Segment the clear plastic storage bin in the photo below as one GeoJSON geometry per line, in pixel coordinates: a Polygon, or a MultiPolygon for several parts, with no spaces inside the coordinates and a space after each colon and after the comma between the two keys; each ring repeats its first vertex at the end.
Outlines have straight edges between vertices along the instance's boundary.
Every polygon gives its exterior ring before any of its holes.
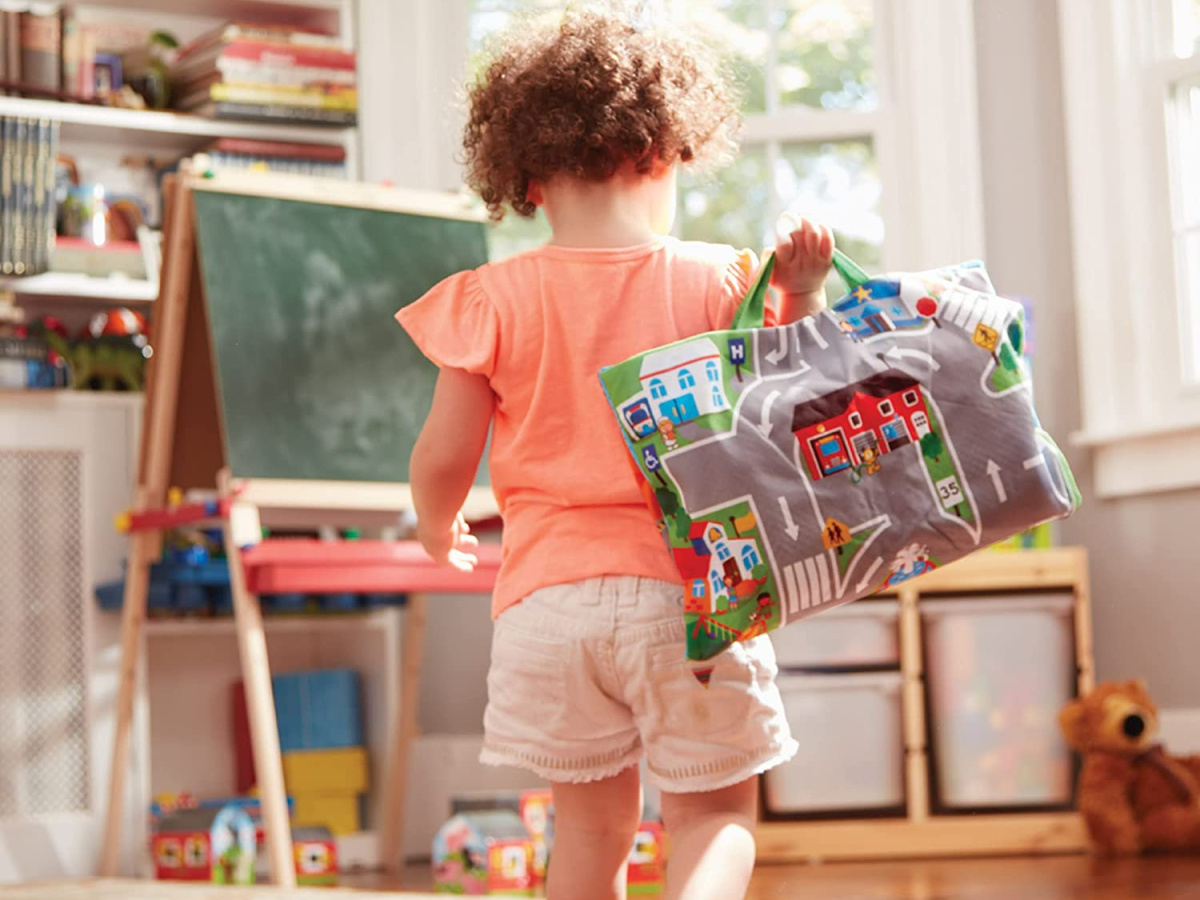
{"type": "Polygon", "coordinates": [[[1056,806],[1069,804],[1072,797],[1072,758],[1057,725],[1058,710],[1075,695],[1075,663],[1073,649],[1073,598],[1068,595],[1020,595],[1009,598],[921,601],[920,608],[925,633],[926,669],[930,701],[937,801],[945,808],[1056,806]]]}
{"type": "Polygon", "coordinates": [[[770,633],[776,652],[778,663],[782,668],[817,669],[883,668],[899,666],[898,603],[894,601],[861,601],[843,606],[770,633]]]}
{"type": "Polygon", "coordinates": [[[794,760],[770,770],[765,777],[766,804],[769,811],[776,814],[830,812],[901,807],[904,802],[904,789],[901,696],[902,677],[898,672],[830,675],[781,675],[778,680],[786,712],[800,749],[794,760]]]}

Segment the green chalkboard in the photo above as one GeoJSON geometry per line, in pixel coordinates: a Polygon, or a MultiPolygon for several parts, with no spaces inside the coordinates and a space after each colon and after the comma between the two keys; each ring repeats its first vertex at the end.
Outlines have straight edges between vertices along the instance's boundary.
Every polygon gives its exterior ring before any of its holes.
{"type": "MultiPolygon", "coordinates": [[[[230,470],[238,477],[407,482],[410,452],[430,406],[437,372],[392,317],[398,308],[412,302],[447,275],[486,263],[486,236],[483,222],[277,198],[198,190],[194,193],[198,243],[230,470]]],[[[488,483],[483,466],[476,483],[488,483]]]]}

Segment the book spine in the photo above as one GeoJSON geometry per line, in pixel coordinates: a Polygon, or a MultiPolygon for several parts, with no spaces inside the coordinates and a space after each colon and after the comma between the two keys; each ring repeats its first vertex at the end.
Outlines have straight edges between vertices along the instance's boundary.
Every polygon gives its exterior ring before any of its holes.
{"type": "Polygon", "coordinates": [[[219,138],[210,146],[210,152],[219,152],[247,156],[260,156],[268,158],[308,159],[312,160],[337,163],[344,162],[346,155],[345,148],[337,145],[306,144],[302,143],[268,141],[236,138],[219,138]]]}
{"type": "Polygon", "coordinates": [[[15,138],[15,120],[10,117],[4,117],[0,122],[0,272],[8,276],[13,273],[12,253],[13,241],[13,211],[15,197],[13,171],[13,165],[15,138]]]}
{"type": "Polygon", "coordinates": [[[19,211],[22,220],[17,236],[22,251],[16,257],[16,275],[30,275],[34,246],[34,226],[33,222],[35,183],[35,170],[37,153],[38,125],[36,120],[27,118],[20,158],[22,195],[19,211]]]}
{"type": "Polygon", "coordinates": [[[212,112],[218,118],[275,122],[300,122],[338,126],[354,126],[358,118],[354,111],[346,110],[298,107],[264,104],[240,103],[221,101],[212,104],[212,112]]]}
{"type": "Polygon", "coordinates": [[[270,64],[262,62],[223,57],[216,62],[217,72],[223,81],[228,82],[292,86],[329,85],[344,87],[354,87],[358,81],[354,69],[342,69],[314,66],[297,66],[270,64]]]}
{"type": "Polygon", "coordinates": [[[349,51],[318,48],[258,41],[236,41],[223,46],[218,60],[235,60],[279,67],[301,67],[354,71],[356,67],[356,53],[349,51]]]}
{"type": "Polygon", "coordinates": [[[6,60],[6,80],[11,83],[18,84],[22,81],[21,56],[21,12],[17,10],[6,10],[2,13],[5,19],[6,60]]]}
{"type": "Polygon", "coordinates": [[[79,82],[80,74],[82,42],[78,17],[74,7],[63,7],[61,15],[61,89],[70,96],[79,96],[80,92],[79,82]]]}
{"type": "Polygon", "coordinates": [[[26,179],[25,163],[29,138],[29,120],[18,116],[14,144],[13,175],[13,212],[12,229],[13,233],[12,254],[13,275],[25,275],[25,214],[28,189],[26,179]]]}
{"type": "Polygon", "coordinates": [[[35,273],[48,271],[51,250],[55,241],[54,204],[54,173],[57,145],[58,123],[43,118],[41,124],[36,171],[37,179],[35,198],[35,250],[33,264],[35,273]]]}
{"type": "Polygon", "coordinates": [[[61,90],[61,24],[58,11],[45,12],[32,10],[20,14],[20,32],[22,84],[52,92],[61,90]]]}
{"type": "Polygon", "coordinates": [[[309,108],[353,111],[357,109],[357,90],[345,90],[332,92],[310,89],[294,89],[238,84],[222,84],[213,86],[208,90],[212,101],[223,102],[267,105],[271,104],[309,108]]]}

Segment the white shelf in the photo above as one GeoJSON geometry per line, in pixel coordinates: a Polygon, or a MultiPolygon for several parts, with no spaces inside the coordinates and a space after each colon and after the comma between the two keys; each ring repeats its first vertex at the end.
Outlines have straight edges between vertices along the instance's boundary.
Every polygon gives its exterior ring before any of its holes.
{"type": "MultiPolygon", "coordinates": [[[[266,633],[279,633],[340,630],[362,628],[390,628],[395,620],[397,607],[385,607],[365,612],[290,615],[266,613],[262,616],[266,633]]],[[[148,619],[146,623],[146,633],[148,637],[203,637],[235,634],[235,621],[232,615],[212,618],[174,619],[148,619]]]]}
{"type": "Polygon", "coordinates": [[[146,303],[156,301],[159,284],[140,279],[114,277],[102,278],[73,273],[46,272],[42,274],[24,277],[0,277],[0,290],[10,291],[18,295],[63,298],[74,298],[101,301],[116,301],[146,303]]]}
{"type": "Polygon", "coordinates": [[[122,109],[104,106],[14,97],[0,97],[0,116],[21,116],[56,120],[64,124],[64,137],[83,140],[103,140],[111,137],[111,132],[120,131],[179,138],[210,138],[227,137],[342,145],[352,128],[245,122],[212,119],[178,112],[122,109]]]}

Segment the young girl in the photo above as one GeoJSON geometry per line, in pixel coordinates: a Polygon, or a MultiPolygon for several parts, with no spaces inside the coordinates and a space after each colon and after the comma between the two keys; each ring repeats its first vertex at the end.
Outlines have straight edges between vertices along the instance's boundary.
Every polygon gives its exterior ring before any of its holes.
{"type": "MultiPolygon", "coordinates": [[[[464,143],[469,180],[498,220],[507,206],[526,217],[543,207],[554,234],[547,246],[449,278],[396,317],[440,370],[433,405],[413,454],[410,471],[420,539],[433,559],[465,570],[473,567],[476,541],[458,511],[471,485],[491,426],[490,476],[504,522],[502,563],[493,598],[495,624],[482,761],[530,769],[554,784],[556,835],[548,887],[551,900],[624,899],[624,864],[641,814],[640,759],[663,792],[662,811],[672,844],[668,897],[729,900],[743,897],[753,868],[757,775],[791,758],[796,749],[782,710],[772,647],[766,638],[737,644],[718,658],[707,688],[697,680],[684,656],[682,581],[645,506],[616,422],[598,380],[599,369],[661,344],[729,326],[758,266],[750,251],[671,239],[678,165],[730,157],[736,110],[708,55],[682,37],[643,30],[617,18],[570,13],[561,26],[510,36],[472,89],[464,143]]],[[[776,246],[774,323],[787,323],[820,309],[834,243],[829,229],[794,220],[776,246]]]]}

